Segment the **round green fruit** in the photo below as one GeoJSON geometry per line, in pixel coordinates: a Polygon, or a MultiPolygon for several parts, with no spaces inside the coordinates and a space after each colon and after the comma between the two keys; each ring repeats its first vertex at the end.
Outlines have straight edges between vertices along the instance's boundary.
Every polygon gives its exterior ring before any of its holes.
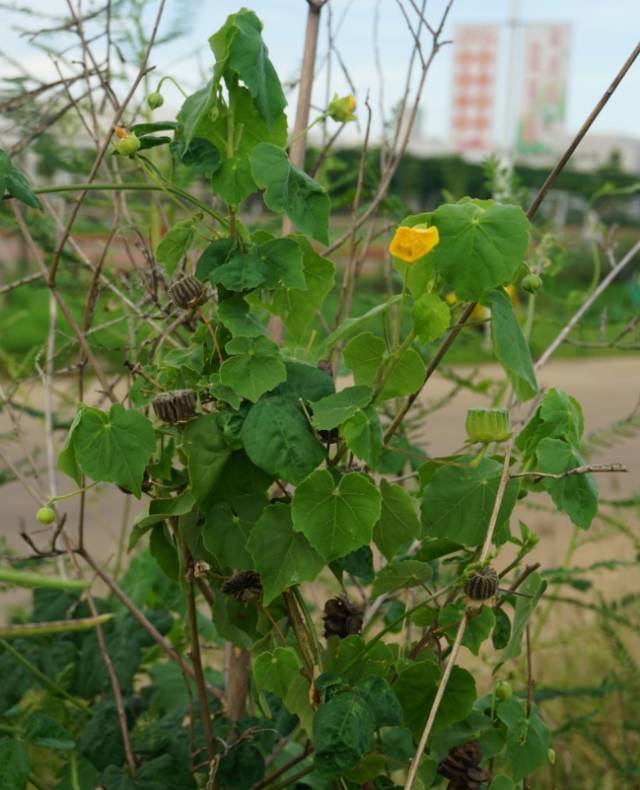
{"type": "Polygon", "coordinates": [[[54,523],[56,519],[56,515],[53,509],[49,507],[41,507],[37,512],[36,517],[39,522],[44,525],[48,525],[54,523]]]}
{"type": "Polygon", "coordinates": [[[468,441],[473,444],[478,443],[488,444],[492,442],[502,442],[507,440],[511,435],[510,425],[508,412],[500,409],[469,409],[466,420],[466,426],[468,441]]]}
{"type": "Polygon", "coordinates": [[[151,92],[147,97],[147,103],[150,109],[153,110],[162,106],[164,102],[164,97],[158,92],[151,92]]]}
{"type": "Polygon", "coordinates": [[[126,134],[126,136],[119,138],[114,145],[116,151],[123,156],[130,156],[136,153],[141,148],[141,143],[139,139],[135,134],[130,132],[126,134]]]}
{"type": "Polygon", "coordinates": [[[521,285],[524,290],[530,293],[535,293],[541,288],[542,284],[542,279],[536,274],[531,273],[522,278],[521,285]]]}
{"type": "Polygon", "coordinates": [[[496,698],[500,701],[504,701],[508,699],[512,696],[513,692],[511,684],[507,680],[502,680],[497,682],[495,688],[495,692],[496,698]]]}

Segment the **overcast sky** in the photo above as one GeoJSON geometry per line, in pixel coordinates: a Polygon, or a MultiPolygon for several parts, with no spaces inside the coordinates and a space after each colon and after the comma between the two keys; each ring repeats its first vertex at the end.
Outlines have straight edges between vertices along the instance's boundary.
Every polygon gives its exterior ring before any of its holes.
{"type": "MultiPolygon", "coordinates": [[[[567,127],[570,132],[579,126],[637,42],[640,32],[640,0],[520,0],[517,5],[520,22],[569,22],[572,28],[567,113],[567,127]]],[[[395,0],[331,0],[334,27],[342,22],[336,36],[336,44],[361,100],[369,91],[374,111],[379,108],[379,90],[373,50],[375,9],[379,7],[379,44],[384,73],[384,105],[387,112],[400,98],[412,40],[395,0]]],[[[168,0],[164,28],[177,19],[183,20],[187,34],[163,50],[162,65],[192,89],[198,86],[199,68],[212,62],[206,38],[243,4],[237,0],[206,0],[199,2],[168,0]]],[[[284,82],[294,77],[301,61],[307,3],[303,0],[244,0],[263,20],[265,38],[274,64],[284,82]]],[[[449,124],[451,69],[451,47],[445,47],[434,64],[423,105],[422,132],[432,137],[447,137],[449,124]]],[[[640,136],[640,58],[596,123],[595,131],[640,136]]],[[[502,24],[503,34],[499,66],[503,80],[506,69],[506,24],[513,0],[455,0],[446,29],[446,38],[453,38],[456,23],[479,22],[502,24]]],[[[44,55],[30,53],[25,40],[13,33],[5,34],[3,25],[3,49],[32,65],[35,70],[51,69],[44,55]]],[[[65,7],[63,0],[24,0],[24,4],[42,11],[65,7]]],[[[335,58],[333,62],[332,87],[339,92],[349,91],[335,58]]],[[[427,18],[435,22],[439,19],[445,0],[427,0],[427,18]]],[[[319,75],[313,101],[323,106],[326,75],[324,71],[319,75]]],[[[321,61],[327,48],[325,8],[319,47],[321,61]]],[[[170,106],[179,104],[179,96],[167,88],[167,99],[170,106]]],[[[15,16],[0,10],[5,23],[15,24],[15,16]]],[[[405,7],[411,12],[410,0],[403,0],[405,7]]]]}

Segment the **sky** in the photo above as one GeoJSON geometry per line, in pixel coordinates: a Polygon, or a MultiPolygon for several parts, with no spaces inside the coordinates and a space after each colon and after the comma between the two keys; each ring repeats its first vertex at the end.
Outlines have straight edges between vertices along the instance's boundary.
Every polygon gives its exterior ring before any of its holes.
{"type": "MultiPolygon", "coordinates": [[[[455,0],[443,37],[453,39],[456,24],[475,22],[502,24],[499,74],[506,79],[507,21],[514,7],[520,22],[567,22],[572,26],[567,103],[567,132],[577,130],[637,42],[640,29],[640,0],[455,0]]],[[[380,91],[374,56],[374,23],[378,6],[378,39],[384,77],[383,106],[387,115],[401,97],[412,40],[396,0],[331,0],[333,27],[341,23],[334,40],[361,102],[368,93],[374,112],[374,129],[380,126],[380,91]]],[[[200,86],[203,73],[213,61],[206,39],[243,3],[238,0],[168,0],[162,30],[179,21],[187,33],[180,39],[157,51],[156,62],[163,72],[173,74],[190,91],[200,86]]],[[[284,83],[295,77],[301,63],[307,7],[305,0],[243,0],[264,21],[264,35],[272,60],[284,83]]],[[[444,139],[449,133],[452,46],[442,48],[433,65],[424,96],[421,134],[444,139]]],[[[640,58],[594,126],[592,131],[640,137],[640,58]]],[[[40,73],[52,73],[46,56],[30,50],[26,41],[14,31],[3,33],[3,49],[40,73]]],[[[334,57],[332,61],[331,92],[346,93],[351,89],[334,57]]],[[[326,67],[317,74],[313,103],[324,107],[326,90],[326,67]]],[[[24,0],[24,4],[38,10],[65,9],[63,0],[24,0]]],[[[328,13],[324,7],[318,54],[320,64],[326,61],[328,13]]],[[[438,21],[445,0],[428,0],[426,14],[430,21],[438,21]]],[[[166,88],[168,110],[178,106],[181,98],[171,87],[166,88]]],[[[14,15],[0,10],[3,31],[17,22],[14,15]]],[[[295,107],[295,91],[289,95],[291,107],[295,107]]],[[[414,19],[409,0],[402,1],[414,19]]]]}

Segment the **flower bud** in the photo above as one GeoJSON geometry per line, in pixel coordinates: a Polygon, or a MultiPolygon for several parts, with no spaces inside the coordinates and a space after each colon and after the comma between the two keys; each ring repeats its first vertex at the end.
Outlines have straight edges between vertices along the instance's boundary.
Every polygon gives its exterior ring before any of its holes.
{"type": "Polygon", "coordinates": [[[44,525],[48,525],[54,523],[56,519],[56,515],[53,509],[47,506],[46,506],[39,509],[36,514],[36,517],[39,522],[44,525]]]}
{"type": "Polygon", "coordinates": [[[334,120],[343,123],[356,119],[353,113],[356,107],[356,100],[354,96],[350,94],[340,98],[337,94],[334,96],[327,109],[327,115],[334,120]]]}
{"type": "Polygon", "coordinates": [[[538,291],[542,285],[542,280],[537,274],[529,273],[522,279],[521,283],[521,287],[526,291],[530,293],[534,293],[538,291]]]}
{"type": "Polygon", "coordinates": [[[512,696],[513,692],[511,684],[505,680],[501,680],[496,683],[495,688],[495,696],[499,701],[503,701],[508,699],[512,696]]]}
{"type": "Polygon", "coordinates": [[[124,156],[130,156],[136,153],[141,148],[141,143],[138,137],[133,132],[128,132],[121,127],[115,127],[114,131],[115,135],[118,139],[114,144],[114,147],[117,153],[124,156]]]}
{"type": "Polygon", "coordinates": [[[473,444],[476,443],[488,444],[492,442],[502,442],[507,440],[511,434],[508,412],[500,409],[469,409],[466,420],[466,426],[468,441],[473,444]]]}
{"type": "Polygon", "coordinates": [[[150,109],[153,110],[162,106],[164,102],[164,97],[158,91],[150,93],[147,97],[147,103],[150,109]]]}

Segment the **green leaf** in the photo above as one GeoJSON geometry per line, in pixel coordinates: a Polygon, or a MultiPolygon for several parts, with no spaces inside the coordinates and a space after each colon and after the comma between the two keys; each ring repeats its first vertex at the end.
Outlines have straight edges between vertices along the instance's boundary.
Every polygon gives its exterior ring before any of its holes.
{"type": "Polygon", "coordinates": [[[253,569],[253,560],[247,548],[247,541],[252,530],[263,512],[267,500],[253,495],[234,497],[231,505],[227,503],[218,503],[207,511],[205,524],[202,535],[205,548],[215,557],[221,567],[246,570],[253,569]]]}
{"type": "Polygon", "coordinates": [[[286,370],[276,344],[264,337],[253,339],[242,337],[236,337],[227,343],[226,350],[232,356],[224,362],[220,369],[221,382],[242,397],[255,402],[265,393],[273,389],[286,379],[286,370]]]}
{"type": "Polygon", "coordinates": [[[213,174],[211,180],[212,189],[228,204],[234,206],[238,205],[258,189],[252,175],[249,159],[241,154],[224,160],[221,165],[213,174]]]}
{"type": "Polygon", "coordinates": [[[250,411],[244,423],[241,433],[241,439],[246,452],[255,465],[272,474],[297,485],[325,459],[325,448],[315,437],[299,404],[290,398],[279,396],[262,399],[250,411]]]}
{"type": "Polygon", "coordinates": [[[199,417],[187,424],[184,430],[184,450],[187,456],[189,476],[194,497],[199,504],[205,508],[215,501],[215,487],[232,452],[226,443],[223,432],[215,414],[207,414],[199,417]]]}
{"type": "Polygon", "coordinates": [[[579,447],[584,427],[584,420],[581,406],[576,399],[561,390],[551,389],[544,394],[541,402],[533,416],[517,437],[515,442],[516,446],[523,454],[523,463],[529,464],[535,461],[536,450],[540,441],[547,437],[554,437],[564,439],[572,446],[579,447]]]}
{"type": "Polygon", "coordinates": [[[66,437],[65,442],[58,456],[57,463],[57,469],[70,477],[79,487],[81,484],[81,471],[76,458],[73,437],[74,432],[80,420],[82,413],[82,408],[76,412],[73,420],[66,437]]]}
{"type": "MultiPolygon", "coordinates": [[[[574,524],[582,529],[588,529],[597,511],[598,501],[598,489],[594,476],[590,474],[578,474],[557,479],[543,478],[542,485],[547,490],[556,506],[559,510],[568,514],[574,524]]],[[[536,471],[559,474],[583,465],[585,461],[575,449],[561,439],[546,437],[539,442],[536,449],[537,462],[536,471]]]]}
{"type": "Polygon", "coordinates": [[[0,201],[5,193],[8,177],[12,167],[9,157],[4,150],[0,149],[0,201]]]}
{"type": "Polygon", "coordinates": [[[295,400],[314,401],[334,393],[335,387],[333,379],[321,368],[298,362],[287,361],[285,364],[287,372],[287,380],[276,388],[273,395],[282,396],[295,400]]]}
{"type": "Polygon", "coordinates": [[[361,696],[366,703],[374,718],[376,728],[388,726],[396,726],[402,724],[403,718],[402,708],[394,690],[385,678],[375,676],[366,678],[354,686],[354,691],[361,696]]]}
{"type": "Polygon", "coordinates": [[[141,497],[141,487],[144,471],[155,449],[155,435],[151,424],[147,418],[133,410],[126,410],[119,404],[113,404],[108,414],[98,409],[86,407],[82,409],[79,421],[73,432],[73,444],[77,461],[82,470],[93,480],[113,483],[129,490],[137,497],[141,497]]]}
{"type": "Polygon", "coordinates": [[[454,204],[444,204],[431,214],[432,224],[438,228],[440,239],[439,243],[429,255],[429,261],[435,271],[448,282],[460,300],[475,300],[488,291],[513,282],[524,259],[528,244],[528,221],[521,208],[511,205],[503,205],[484,200],[482,205],[470,201],[454,204]]]}
{"type": "Polygon", "coordinates": [[[51,749],[66,751],[74,749],[76,744],[72,736],[63,726],[60,722],[53,718],[42,713],[37,712],[30,715],[25,723],[24,730],[24,736],[26,740],[36,745],[51,749]]]}
{"type": "Polygon", "coordinates": [[[504,612],[503,608],[496,607],[494,611],[495,625],[492,635],[492,643],[495,650],[500,650],[504,649],[510,640],[511,632],[511,624],[508,615],[504,612]]]}
{"type": "Polygon", "coordinates": [[[302,482],[295,491],[292,504],[294,529],[303,533],[310,543],[327,562],[341,557],[370,542],[374,525],[380,516],[381,502],[380,492],[366,475],[355,473],[346,474],[336,484],[329,470],[317,470],[302,482]]]}
{"type": "Polygon", "coordinates": [[[355,767],[363,756],[373,748],[375,723],[372,714],[358,694],[347,692],[334,697],[318,709],[313,724],[313,742],[315,750],[315,762],[320,774],[329,777],[338,776],[355,767]]]}
{"type": "Polygon", "coordinates": [[[221,163],[221,159],[219,151],[209,140],[194,136],[187,150],[184,150],[184,145],[180,142],[174,141],[170,146],[170,150],[173,156],[186,166],[192,168],[197,172],[209,177],[220,168],[221,163]]]}
{"type": "Polygon", "coordinates": [[[143,535],[152,527],[173,516],[184,515],[192,511],[195,502],[191,489],[187,489],[177,496],[167,498],[150,500],[146,509],[136,517],[133,523],[132,531],[129,538],[128,551],[132,550],[137,544],[143,535]]]}
{"type": "Polygon", "coordinates": [[[362,386],[353,386],[319,400],[311,403],[313,415],[312,422],[318,430],[330,430],[339,426],[370,402],[373,393],[370,387],[362,386]]]}
{"type": "Polygon", "coordinates": [[[345,676],[352,684],[368,676],[384,677],[388,676],[396,655],[391,646],[381,642],[377,642],[364,653],[365,643],[361,636],[351,635],[341,639],[334,635],[328,639],[327,650],[324,657],[324,672],[333,672],[345,676]]]}
{"type": "Polygon", "coordinates": [[[283,288],[275,291],[270,309],[282,319],[288,334],[295,343],[304,344],[309,327],[334,284],[335,268],[333,262],[317,254],[306,237],[297,234],[293,236],[302,252],[303,275],[308,289],[304,291],[292,288],[283,288]]]}
{"type": "Polygon", "coordinates": [[[383,479],[380,485],[382,500],[381,514],[378,522],[375,526],[373,536],[376,544],[386,559],[390,561],[400,549],[410,544],[420,534],[420,524],[415,509],[413,498],[399,485],[390,483],[383,479]]]}
{"type": "Polygon", "coordinates": [[[375,580],[372,590],[372,596],[376,597],[385,593],[393,592],[399,589],[407,589],[421,585],[432,576],[432,568],[430,564],[411,559],[407,559],[389,564],[379,571],[375,580]]]}
{"type": "Polygon", "coordinates": [[[217,313],[218,319],[229,331],[235,337],[256,337],[264,334],[264,328],[257,319],[251,312],[250,306],[241,295],[234,295],[219,302],[217,313]]]}
{"type": "Polygon", "coordinates": [[[383,438],[381,425],[375,408],[371,406],[364,409],[359,410],[341,426],[341,435],[350,451],[363,460],[370,467],[375,468],[382,453],[383,438]]]}
{"type": "Polygon", "coordinates": [[[253,558],[256,570],[260,573],[263,587],[263,605],[268,606],[279,594],[293,585],[314,581],[324,566],[324,561],[311,546],[302,534],[294,531],[290,506],[279,503],[266,508],[251,532],[247,545],[248,550],[253,558]]]}
{"type": "Polygon", "coordinates": [[[254,252],[249,253],[239,253],[234,255],[225,263],[210,271],[209,279],[213,285],[221,285],[229,291],[248,291],[263,285],[266,281],[266,274],[262,259],[254,252]]]}
{"type": "Polygon", "coordinates": [[[342,321],[340,325],[329,335],[324,340],[320,348],[320,357],[326,357],[334,347],[348,336],[352,334],[364,324],[370,320],[381,316],[392,306],[401,301],[402,296],[399,294],[383,302],[376,305],[362,315],[342,321]]]}
{"type": "MultiPolygon", "coordinates": [[[[424,490],[421,512],[425,536],[447,538],[467,546],[479,546],[484,539],[497,493],[503,465],[494,459],[484,458],[476,467],[443,465],[437,470],[424,490]]],[[[507,535],[500,535],[500,528],[506,525],[517,498],[520,483],[516,478],[508,482],[498,517],[496,541],[503,542],[507,535]]],[[[457,459],[460,464],[470,463],[471,458],[464,456],[457,459]]]]}
{"type": "Polygon", "coordinates": [[[278,647],[274,651],[262,653],[256,658],[253,669],[256,685],[260,689],[272,692],[282,699],[286,697],[292,682],[299,674],[302,666],[294,648],[288,647],[278,647]]]}
{"type": "Polygon", "coordinates": [[[229,16],[224,27],[210,38],[210,45],[216,56],[218,73],[233,71],[242,80],[249,90],[259,111],[269,127],[283,111],[286,105],[286,100],[276,72],[268,56],[268,51],[261,37],[262,24],[254,13],[245,8],[238,12],[229,16]]]}
{"type": "Polygon", "coordinates": [[[343,353],[344,363],[354,373],[354,379],[357,384],[372,387],[376,385],[386,349],[385,340],[371,332],[364,332],[351,339],[346,345],[343,353]]]}
{"type": "Polygon", "coordinates": [[[415,331],[421,343],[426,344],[442,336],[450,324],[450,309],[447,303],[435,294],[431,293],[424,293],[413,303],[412,314],[415,331]]]}
{"type": "Polygon", "coordinates": [[[172,226],[163,237],[156,248],[155,255],[157,261],[163,264],[169,276],[173,275],[180,261],[192,245],[195,238],[194,220],[189,220],[179,221],[172,226]]]}
{"type": "Polygon", "coordinates": [[[24,790],[27,786],[30,765],[26,747],[23,742],[15,738],[4,738],[0,739],[0,764],[2,767],[0,774],[0,790],[24,790]]]}
{"type": "Polygon", "coordinates": [[[35,194],[32,189],[28,179],[21,170],[11,165],[5,184],[6,189],[11,196],[19,200],[30,207],[38,209],[43,209],[39,199],[35,194]]]}
{"type": "MultiPolygon", "coordinates": [[[[344,351],[344,364],[353,371],[356,384],[375,387],[382,372],[394,357],[394,354],[385,354],[385,341],[369,331],[355,337],[346,344],[344,351]]],[[[382,400],[411,394],[420,388],[424,380],[425,366],[419,354],[412,348],[407,348],[396,361],[391,372],[388,376],[381,396],[382,400]]]]}
{"type": "Polygon", "coordinates": [[[518,596],[515,609],[514,621],[509,642],[502,655],[500,663],[494,668],[494,674],[507,660],[519,656],[521,652],[523,634],[533,612],[547,585],[539,573],[534,572],[525,580],[519,591],[530,597],[518,596]]]}
{"type": "Polygon", "coordinates": [[[171,579],[175,581],[179,580],[180,564],[177,552],[178,550],[176,544],[168,531],[168,527],[164,523],[155,525],[152,529],[149,542],[149,549],[151,554],[165,574],[171,579]]]}
{"type": "Polygon", "coordinates": [[[177,116],[177,119],[180,125],[178,135],[182,143],[183,149],[182,151],[183,155],[188,151],[192,140],[196,134],[196,130],[201,120],[205,118],[208,113],[210,108],[215,104],[215,97],[213,80],[210,80],[208,84],[203,88],[186,98],[177,116]]]}
{"type": "MultiPolygon", "coordinates": [[[[495,617],[492,609],[482,605],[479,609],[475,609],[470,613],[462,642],[474,655],[478,655],[480,647],[489,636],[495,624],[495,617]]],[[[438,617],[438,623],[439,627],[446,630],[448,638],[452,641],[463,614],[464,605],[449,604],[442,609],[438,617]]]]}
{"type": "Polygon", "coordinates": [[[254,179],[260,188],[264,190],[264,201],[267,207],[278,214],[285,213],[299,229],[322,243],[328,244],[329,199],[324,188],[302,171],[293,166],[284,150],[269,143],[260,143],[251,154],[251,166],[254,179]]]}
{"type": "Polygon", "coordinates": [[[264,265],[266,287],[273,288],[281,285],[289,289],[306,290],[307,286],[304,274],[302,250],[294,238],[276,238],[259,245],[257,252],[264,265]]]}
{"type": "Polygon", "coordinates": [[[215,240],[208,245],[202,253],[199,258],[196,265],[196,276],[203,281],[209,280],[212,273],[231,259],[237,251],[236,243],[233,239],[225,238],[215,240]]]}
{"type": "MultiPolygon", "coordinates": [[[[436,664],[429,660],[414,663],[400,672],[393,686],[404,712],[404,722],[411,730],[415,738],[419,738],[422,733],[440,681],[441,673],[436,664]]],[[[439,730],[465,718],[471,711],[476,698],[475,683],[472,674],[457,666],[453,669],[434,723],[434,732],[439,730]]]]}
{"type": "Polygon", "coordinates": [[[497,705],[497,716],[505,725],[508,731],[506,756],[510,764],[513,781],[518,782],[545,764],[547,760],[549,745],[549,735],[547,727],[540,718],[535,705],[531,711],[530,715],[527,719],[525,701],[515,697],[511,697],[497,705]]]}
{"type": "MultiPolygon", "coordinates": [[[[589,529],[598,509],[598,487],[593,475],[572,475],[555,480],[551,478],[542,478],[542,485],[548,492],[557,508],[568,515],[572,522],[581,529],[589,529]]],[[[561,439],[546,437],[539,442],[536,448],[536,457],[538,461],[536,471],[560,474],[584,465],[585,461],[578,451],[561,439]]]]}
{"type": "Polygon", "coordinates": [[[510,299],[504,291],[493,291],[489,296],[489,302],[491,309],[491,324],[494,353],[505,370],[517,397],[520,402],[530,399],[538,392],[538,388],[529,348],[513,311],[510,299]]]}

